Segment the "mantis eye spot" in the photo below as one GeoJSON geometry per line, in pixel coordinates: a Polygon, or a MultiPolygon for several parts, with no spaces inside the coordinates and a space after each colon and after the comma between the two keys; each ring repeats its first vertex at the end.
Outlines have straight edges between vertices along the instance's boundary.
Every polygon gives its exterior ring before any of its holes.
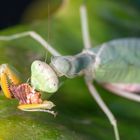
{"type": "Polygon", "coordinates": [[[38,66],[41,66],[41,63],[38,63],[38,66]]]}

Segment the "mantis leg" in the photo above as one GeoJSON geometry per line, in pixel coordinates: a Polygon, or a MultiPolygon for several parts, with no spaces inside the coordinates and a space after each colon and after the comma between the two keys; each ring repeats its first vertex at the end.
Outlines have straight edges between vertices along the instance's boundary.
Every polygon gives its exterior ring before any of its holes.
{"type": "Polygon", "coordinates": [[[140,102],[140,95],[138,95],[134,93],[129,92],[121,90],[112,85],[108,84],[103,84],[103,87],[112,92],[112,93],[117,95],[128,99],[131,100],[138,102],[140,102]]]}
{"type": "Polygon", "coordinates": [[[120,140],[119,131],[118,132],[117,122],[114,116],[107,106],[98,93],[90,80],[89,82],[86,78],[86,84],[91,94],[99,106],[103,111],[106,115],[112,125],[114,130],[115,138],[116,140],[120,140]]]}
{"type": "Polygon", "coordinates": [[[81,21],[82,31],[83,40],[84,44],[84,48],[87,49],[91,48],[91,46],[89,34],[88,27],[87,14],[85,5],[82,5],[80,8],[81,21]]]}
{"type": "Polygon", "coordinates": [[[43,39],[40,35],[33,31],[26,31],[28,32],[24,32],[11,35],[7,36],[0,36],[0,40],[5,41],[9,41],[24,37],[29,36],[36,40],[38,42],[46,49],[54,56],[61,56],[61,54],[54,49],[53,48],[49,43],[48,45],[48,42],[43,39]]]}
{"type": "Polygon", "coordinates": [[[0,85],[3,91],[4,95],[8,98],[12,98],[11,91],[10,93],[9,86],[10,84],[14,84],[16,85],[21,83],[21,77],[19,75],[18,71],[13,67],[7,64],[3,64],[1,65],[0,66],[0,85]]]}

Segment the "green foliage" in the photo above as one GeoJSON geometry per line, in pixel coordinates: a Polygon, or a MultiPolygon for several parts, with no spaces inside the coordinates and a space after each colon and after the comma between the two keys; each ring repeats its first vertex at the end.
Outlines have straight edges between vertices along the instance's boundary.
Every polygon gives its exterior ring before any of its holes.
{"type": "MultiPolygon", "coordinates": [[[[57,93],[52,96],[51,99],[56,105],[56,109],[59,115],[55,118],[47,113],[33,112],[23,112],[16,109],[18,102],[14,100],[7,100],[1,93],[0,98],[0,139],[9,140],[16,140],[20,138],[20,140],[62,140],[113,140],[114,136],[112,128],[104,114],[99,108],[89,94],[84,83],[83,79],[78,77],[74,79],[68,80],[61,86],[57,93]]],[[[102,0],[86,1],[87,7],[90,33],[93,46],[112,39],[125,37],[140,36],[140,12],[135,3],[128,1],[102,0]]],[[[45,18],[39,21],[35,21],[27,25],[21,25],[2,31],[1,30],[1,35],[8,35],[29,30],[33,30],[40,34],[55,48],[63,54],[75,54],[81,50],[83,46],[80,21],[79,8],[82,3],[80,0],[71,0],[61,6],[55,13],[50,20],[48,24],[48,20],[45,18]],[[48,25],[50,28],[49,31],[47,30],[48,25]]],[[[30,76],[30,67],[32,60],[39,59],[45,60],[45,56],[46,54],[43,48],[36,42],[27,36],[26,38],[16,40],[8,42],[0,42],[0,63],[9,63],[17,68],[22,74],[25,80],[26,81],[30,76]]],[[[139,104],[115,96],[97,85],[97,87],[103,98],[117,118],[121,137],[122,140],[139,140],[140,120],[139,104]]]]}

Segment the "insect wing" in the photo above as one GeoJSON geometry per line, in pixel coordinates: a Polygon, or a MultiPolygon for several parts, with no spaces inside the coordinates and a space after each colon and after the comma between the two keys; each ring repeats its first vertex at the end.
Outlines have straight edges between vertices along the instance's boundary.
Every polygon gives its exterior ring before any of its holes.
{"type": "MultiPolygon", "coordinates": [[[[99,51],[100,51],[99,60],[100,58],[99,64],[95,69],[93,66],[93,74],[97,81],[107,83],[140,83],[140,39],[134,38],[122,39],[115,40],[105,43],[99,47],[97,54],[97,56],[99,51]]],[[[93,53],[95,49],[96,52],[97,50],[97,48],[92,48],[93,53]]]]}

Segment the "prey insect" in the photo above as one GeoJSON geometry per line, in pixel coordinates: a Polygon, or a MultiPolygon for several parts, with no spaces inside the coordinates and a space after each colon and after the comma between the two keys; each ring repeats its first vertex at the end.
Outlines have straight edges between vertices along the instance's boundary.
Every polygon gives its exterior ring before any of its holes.
{"type": "MultiPolygon", "coordinates": [[[[140,46],[140,39],[135,38],[131,38],[114,40],[104,43],[94,48],[91,47],[89,36],[87,19],[85,6],[81,6],[80,10],[81,12],[81,16],[82,32],[84,44],[84,48],[82,52],[76,55],[72,56],[71,55],[67,56],[63,56],[52,47],[39,35],[34,31],[20,33],[8,36],[0,36],[0,40],[7,41],[27,36],[30,36],[37,41],[51,53],[53,57],[52,58],[50,64],[37,60],[34,61],[31,66],[31,86],[28,90],[31,88],[31,94],[38,91],[41,92],[37,94],[38,104],[31,104],[32,101],[29,101],[30,103],[28,107],[27,100],[23,99],[19,96],[14,88],[20,88],[21,84],[17,85],[17,80],[18,78],[15,73],[8,74],[7,69],[6,71],[1,64],[0,74],[0,80],[3,91],[8,98],[9,96],[9,86],[13,94],[17,96],[20,101],[26,103],[22,105],[19,108],[25,111],[37,111],[41,110],[50,109],[43,104],[39,104],[40,100],[40,93],[42,92],[53,93],[57,91],[59,87],[59,77],[64,76],[68,78],[73,78],[80,75],[83,75],[88,89],[92,96],[108,118],[113,128],[116,140],[120,140],[119,131],[118,132],[117,122],[114,116],[100,96],[97,91],[92,82],[95,80],[114,93],[118,95],[135,101],[140,102],[140,96],[136,94],[130,94],[133,92],[140,92],[140,84],[139,86],[140,81],[139,72],[140,64],[139,60],[140,54],[139,50],[140,46]],[[11,88],[11,84],[8,84],[8,88],[6,88],[7,84],[7,80],[3,80],[3,78],[8,79],[6,78],[13,79],[15,85],[11,88]]],[[[13,69],[8,69],[8,71],[13,72],[13,69]]]]}
{"type": "Polygon", "coordinates": [[[7,64],[3,64],[1,65],[0,66],[0,81],[1,87],[3,91],[5,96],[10,99],[15,98],[19,100],[19,104],[18,108],[24,111],[42,111],[50,113],[54,115],[55,115],[54,111],[49,110],[52,109],[55,105],[50,101],[46,101],[48,100],[43,101],[41,98],[41,93],[36,91],[36,90],[27,83],[22,83],[21,77],[19,75],[15,68],[7,64]]]}

